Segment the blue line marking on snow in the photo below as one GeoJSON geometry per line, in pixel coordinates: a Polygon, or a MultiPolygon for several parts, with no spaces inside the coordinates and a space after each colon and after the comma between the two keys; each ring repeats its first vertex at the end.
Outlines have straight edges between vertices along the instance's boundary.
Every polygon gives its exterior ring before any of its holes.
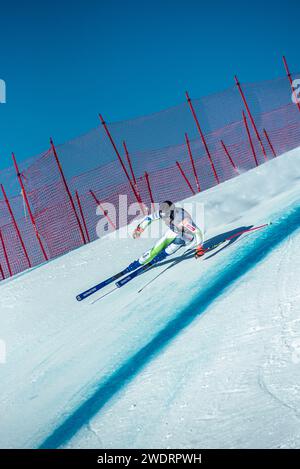
{"type": "Polygon", "coordinates": [[[57,448],[65,444],[92,418],[131,380],[188,325],[201,314],[227,289],[261,261],[275,248],[300,227],[300,205],[291,208],[266,229],[250,236],[234,251],[234,257],[231,252],[221,264],[221,268],[211,274],[207,283],[182,311],[169,321],[163,329],[155,335],[153,339],[130,358],[105,381],[100,383],[94,394],[83,403],[41,444],[39,448],[57,448]]]}

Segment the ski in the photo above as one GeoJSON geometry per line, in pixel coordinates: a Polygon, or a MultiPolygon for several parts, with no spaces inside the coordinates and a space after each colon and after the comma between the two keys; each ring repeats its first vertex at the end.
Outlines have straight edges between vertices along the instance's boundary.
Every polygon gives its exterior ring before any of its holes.
{"type": "Polygon", "coordinates": [[[132,272],[121,280],[115,283],[115,287],[108,292],[98,297],[93,301],[90,302],[90,304],[94,304],[108,295],[109,295],[120,288],[125,285],[131,280],[137,277],[137,276],[150,269],[155,263],[156,262],[152,261],[151,262],[147,264],[142,266],[136,270],[132,272]]]}
{"type": "MultiPolygon", "coordinates": [[[[119,281],[114,284],[119,288],[125,285],[130,281],[137,277],[137,276],[150,269],[152,266],[158,262],[154,259],[153,260],[139,268],[123,278],[119,281]]],[[[172,263],[165,268],[159,275],[163,273],[163,272],[171,267],[177,263],[177,259],[175,259],[172,263]]],[[[187,252],[191,250],[189,248],[185,250],[185,251],[180,257],[179,255],[180,258],[184,257],[187,252]]]]}
{"type": "Polygon", "coordinates": [[[98,291],[112,283],[128,273],[127,268],[115,274],[107,279],[97,284],[85,291],[81,293],[76,296],[77,301],[81,301],[87,298],[98,291]]]}
{"type": "MultiPolygon", "coordinates": [[[[131,270],[128,270],[132,268],[132,264],[114,275],[85,291],[81,293],[76,296],[77,301],[81,301],[87,298],[95,293],[105,287],[127,274],[131,270]]],[[[135,277],[149,268],[159,261],[154,259],[152,261],[145,265],[138,267],[129,274],[126,278],[130,277],[130,279],[135,277]]],[[[120,281],[120,285],[117,281],[116,285],[118,288],[124,285],[120,281]]],[[[125,280],[124,284],[128,282],[130,280],[125,280]]]]}
{"type": "Polygon", "coordinates": [[[115,283],[116,287],[120,288],[125,285],[130,281],[135,278],[139,275],[148,270],[156,263],[153,259],[153,261],[151,261],[147,264],[143,265],[120,280],[116,282],[115,283]]]}

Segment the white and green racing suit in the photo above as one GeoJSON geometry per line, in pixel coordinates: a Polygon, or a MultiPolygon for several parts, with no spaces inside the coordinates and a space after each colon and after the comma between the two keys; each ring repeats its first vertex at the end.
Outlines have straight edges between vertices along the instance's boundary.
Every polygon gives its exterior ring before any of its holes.
{"type": "Polygon", "coordinates": [[[162,238],[160,238],[154,246],[140,257],[139,264],[146,264],[151,261],[160,254],[163,255],[158,257],[165,257],[174,253],[182,247],[192,243],[196,246],[203,244],[203,237],[202,232],[193,221],[191,216],[185,209],[176,207],[174,210],[174,214],[173,218],[162,218],[159,210],[146,216],[138,225],[137,229],[143,231],[154,221],[162,219],[168,227],[168,229],[162,238]]]}

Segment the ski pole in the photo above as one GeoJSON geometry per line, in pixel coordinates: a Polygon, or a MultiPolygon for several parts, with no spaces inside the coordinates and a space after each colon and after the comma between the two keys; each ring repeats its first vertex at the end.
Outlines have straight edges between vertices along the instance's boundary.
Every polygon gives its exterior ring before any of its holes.
{"type": "Polygon", "coordinates": [[[240,236],[245,233],[254,231],[265,228],[266,227],[272,224],[272,222],[269,222],[262,225],[253,227],[252,228],[243,230],[236,233],[228,237],[216,244],[205,249],[204,252],[205,253],[217,247],[225,242],[235,238],[236,237],[240,236]]]}
{"type": "MultiPolygon", "coordinates": [[[[138,290],[138,293],[142,292],[144,289],[145,288],[149,285],[166,271],[172,267],[177,263],[177,262],[176,258],[171,264],[166,267],[159,273],[145,284],[138,290]]],[[[181,257],[184,257],[187,252],[190,251],[190,248],[189,248],[185,250],[181,257]]]]}

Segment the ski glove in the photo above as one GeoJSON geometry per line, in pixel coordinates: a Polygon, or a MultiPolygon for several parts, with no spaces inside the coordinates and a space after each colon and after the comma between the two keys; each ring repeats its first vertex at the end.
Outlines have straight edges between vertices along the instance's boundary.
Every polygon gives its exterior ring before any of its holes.
{"type": "Polygon", "coordinates": [[[132,235],[134,239],[136,239],[140,237],[144,230],[144,229],[139,226],[134,230],[132,235]]]}
{"type": "Polygon", "coordinates": [[[195,252],[195,258],[197,259],[201,257],[205,254],[205,250],[202,245],[200,245],[196,247],[195,252]]]}

